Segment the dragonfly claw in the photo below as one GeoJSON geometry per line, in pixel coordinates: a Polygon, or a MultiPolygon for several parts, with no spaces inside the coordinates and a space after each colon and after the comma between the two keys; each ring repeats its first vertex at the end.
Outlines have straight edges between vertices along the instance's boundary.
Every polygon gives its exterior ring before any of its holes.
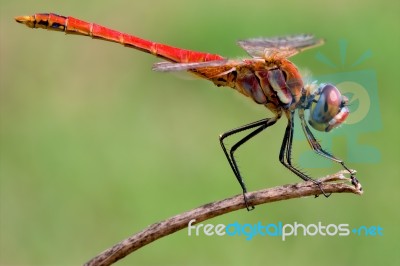
{"type": "Polygon", "coordinates": [[[361,191],[363,190],[361,185],[357,178],[353,175],[349,176],[351,177],[351,182],[355,187],[356,188],[361,191]]]}
{"type": "MultiPolygon", "coordinates": [[[[326,198],[331,197],[329,196],[333,193],[326,193],[323,189],[321,185],[322,185],[322,182],[318,181],[313,182],[316,184],[322,193],[326,198]]],[[[320,195],[315,195],[315,199],[316,198],[320,195]]]]}
{"type": "Polygon", "coordinates": [[[248,200],[248,199],[245,193],[247,192],[243,192],[243,195],[244,201],[247,211],[251,211],[255,209],[255,207],[251,205],[249,205],[248,200]]]}

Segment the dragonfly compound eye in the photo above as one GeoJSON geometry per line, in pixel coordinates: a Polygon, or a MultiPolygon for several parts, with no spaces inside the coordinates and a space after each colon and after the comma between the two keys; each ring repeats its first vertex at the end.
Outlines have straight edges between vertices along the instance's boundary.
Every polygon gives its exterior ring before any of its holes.
{"type": "Polygon", "coordinates": [[[312,102],[310,108],[310,114],[308,122],[314,129],[327,132],[338,126],[344,122],[347,117],[349,113],[349,109],[346,105],[348,101],[346,96],[341,95],[340,91],[334,86],[330,84],[321,84],[316,93],[316,96],[312,102]]]}

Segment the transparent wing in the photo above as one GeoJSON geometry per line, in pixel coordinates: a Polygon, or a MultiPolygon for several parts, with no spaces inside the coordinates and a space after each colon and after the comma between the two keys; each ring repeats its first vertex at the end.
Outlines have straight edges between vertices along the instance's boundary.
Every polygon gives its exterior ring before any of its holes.
{"type": "Polygon", "coordinates": [[[222,59],[224,60],[219,60],[202,62],[184,63],[162,62],[156,63],[154,64],[152,69],[155,71],[163,72],[182,71],[192,70],[200,68],[219,67],[226,66],[229,60],[227,59],[222,59]]]}
{"type": "Polygon", "coordinates": [[[300,34],[296,35],[279,36],[266,38],[257,38],[238,41],[238,43],[250,56],[258,58],[264,58],[271,55],[280,55],[284,57],[289,57],[294,55],[304,50],[318,46],[323,44],[325,40],[315,38],[315,36],[310,34],[300,34]]]}

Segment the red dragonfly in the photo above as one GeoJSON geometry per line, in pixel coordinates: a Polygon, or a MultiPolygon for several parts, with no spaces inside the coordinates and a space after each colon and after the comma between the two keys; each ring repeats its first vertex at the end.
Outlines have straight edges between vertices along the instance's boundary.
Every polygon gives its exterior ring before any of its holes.
{"type": "MultiPolygon", "coordinates": [[[[330,196],[323,191],[320,183],[293,166],[291,160],[291,155],[294,126],[294,116],[297,109],[304,133],[312,149],[318,154],[339,163],[351,173],[342,160],[325,151],[314,137],[305,120],[305,111],[309,110],[308,122],[315,130],[328,132],[343,123],[349,114],[349,110],[347,106],[348,100],[334,85],[325,83],[319,85],[305,86],[297,68],[288,58],[304,50],[318,46],[323,44],[323,40],[308,34],[291,35],[268,38],[259,38],[243,40],[237,43],[252,57],[244,60],[227,59],[219,55],[182,49],[146,40],[92,23],[87,22],[71,17],[67,17],[54,14],[42,13],[31,16],[20,16],[15,18],[17,22],[22,23],[31,28],[40,28],[73,34],[89,36],[93,38],[114,42],[152,54],[168,61],[154,64],[153,70],[162,72],[179,71],[187,71],[210,81],[217,86],[226,86],[234,89],[253,100],[256,104],[262,104],[275,115],[271,118],[267,118],[227,131],[219,136],[221,146],[232,169],[243,191],[245,205],[248,210],[255,208],[248,201],[246,194],[247,190],[243,179],[234,156],[235,151],[243,144],[270,126],[276,123],[284,113],[288,121],[279,155],[280,162],[295,174],[304,180],[314,182],[325,196],[330,196]],[[252,131],[232,146],[229,153],[223,141],[231,135],[252,129],[252,131]]],[[[359,186],[358,180],[351,174],[353,185],[359,186]]]]}

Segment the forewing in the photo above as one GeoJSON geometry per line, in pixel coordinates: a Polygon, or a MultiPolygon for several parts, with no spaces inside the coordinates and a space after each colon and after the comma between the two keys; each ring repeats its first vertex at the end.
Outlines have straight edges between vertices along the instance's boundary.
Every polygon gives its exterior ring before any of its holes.
{"type": "Polygon", "coordinates": [[[251,56],[257,58],[263,58],[269,55],[280,55],[284,57],[289,57],[294,55],[304,50],[318,46],[323,44],[325,40],[315,38],[315,36],[310,34],[300,34],[296,35],[279,36],[266,38],[257,38],[238,41],[238,44],[251,56]]]}
{"type": "Polygon", "coordinates": [[[237,67],[241,66],[246,63],[241,60],[231,60],[225,59],[223,60],[219,60],[203,62],[187,63],[179,63],[163,62],[157,63],[153,65],[153,70],[158,71],[165,72],[184,71],[188,71],[201,77],[209,79],[225,75],[237,69],[237,67]]]}
{"type": "Polygon", "coordinates": [[[184,63],[162,62],[156,63],[154,64],[152,69],[155,71],[163,72],[184,71],[192,70],[201,68],[218,67],[224,66],[228,64],[229,59],[224,59],[222,60],[208,61],[204,62],[184,63]]]}

